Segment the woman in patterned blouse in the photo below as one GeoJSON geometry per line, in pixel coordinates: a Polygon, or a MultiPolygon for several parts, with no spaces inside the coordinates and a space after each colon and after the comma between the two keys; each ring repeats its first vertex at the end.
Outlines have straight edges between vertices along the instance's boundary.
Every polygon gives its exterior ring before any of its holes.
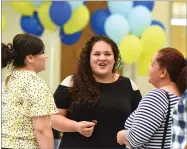
{"type": "Polygon", "coordinates": [[[40,148],[47,149],[54,148],[54,141],[52,132],[50,124],[50,115],[58,113],[54,101],[53,97],[49,89],[44,80],[41,79],[37,74],[45,69],[45,63],[46,57],[44,53],[44,45],[42,40],[32,35],[26,34],[17,34],[13,40],[13,44],[10,43],[6,45],[2,43],[2,68],[11,65],[13,69],[11,73],[7,75],[2,83],[2,148],[27,148],[31,149],[40,148]]]}

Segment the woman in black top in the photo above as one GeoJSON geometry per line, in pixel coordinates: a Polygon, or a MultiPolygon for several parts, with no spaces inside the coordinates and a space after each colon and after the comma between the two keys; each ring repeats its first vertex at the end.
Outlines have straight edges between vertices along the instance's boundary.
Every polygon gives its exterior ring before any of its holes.
{"type": "Polygon", "coordinates": [[[52,127],[57,130],[63,132],[62,140],[59,148],[123,148],[126,146],[120,146],[117,142],[116,135],[119,130],[124,128],[124,123],[126,119],[136,108],[141,98],[140,92],[133,81],[116,73],[117,67],[121,62],[119,51],[117,45],[112,40],[107,37],[101,35],[92,37],[86,44],[81,53],[79,61],[78,60],[77,70],[75,74],[66,78],[58,87],[54,95],[55,100],[57,107],[59,110],[59,115],[52,116],[52,127]]]}

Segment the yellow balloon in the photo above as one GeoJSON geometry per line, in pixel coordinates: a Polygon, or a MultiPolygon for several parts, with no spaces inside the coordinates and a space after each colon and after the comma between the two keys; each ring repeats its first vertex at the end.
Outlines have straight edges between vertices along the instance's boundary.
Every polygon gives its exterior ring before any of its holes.
{"type": "Polygon", "coordinates": [[[154,25],[149,27],[143,32],[142,36],[141,41],[143,49],[144,54],[145,53],[148,53],[153,54],[162,48],[163,48],[166,43],[166,34],[164,30],[160,27],[158,26],[154,26],[154,25]]]}
{"type": "Polygon", "coordinates": [[[137,36],[133,35],[128,35],[126,36],[121,40],[119,44],[119,48],[122,59],[125,63],[131,64],[136,61],[139,57],[142,51],[142,48],[140,40],[137,36]]]}
{"type": "Polygon", "coordinates": [[[38,16],[41,23],[44,27],[45,28],[50,31],[54,31],[57,27],[52,21],[49,15],[49,11],[51,4],[51,2],[45,2],[41,4],[38,9],[38,16]]]}
{"type": "Polygon", "coordinates": [[[35,9],[35,8],[32,2],[27,1],[23,2],[17,2],[19,1],[13,2],[14,1],[10,2],[12,6],[15,10],[19,12],[23,15],[30,16],[32,16],[35,9]]]}
{"type": "Polygon", "coordinates": [[[4,31],[6,26],[6,20],[4,15],[2,15],[2,31],[4,31]]]}
{"type": "Polygon", "coordinates": [[[153,57],[154,54],[149,55],[151,54],[142,53],[140,56],[139,60],[138,58],[137,72],[139,76],[147,76],[149,74],[148,70],[151,64],[152,55],[153,57]]]}
{"type": "Polygon", "coordinates": [[[85,5],[83,5],[74,10],[70,19],[69,21],[64,24],[64,32],[67,34],[72,34],[77,32],[81,30],[89,23],[90,17],[90,13],[88,9],[85,5]]]}

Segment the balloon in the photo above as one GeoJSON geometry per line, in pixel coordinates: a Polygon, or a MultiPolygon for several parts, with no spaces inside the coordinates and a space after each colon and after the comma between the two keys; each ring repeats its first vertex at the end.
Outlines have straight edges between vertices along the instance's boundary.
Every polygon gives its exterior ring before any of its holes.
{"type": "Polygon", "coordinates": [[[106,34],[117,43],[119,43],[122,38],[123,37],[127,35],[128,35],[129,31],[129,26],[127,21],[124,16],[123,16],[119,14],[113,14],[109,16],[106,20],[104,25],[105,31],[106,34]]]}
{"type": "Polygon", "coordinates": [[[166,29],[164,25],[164,24],[157,20],[152,20],[151,26],[152,25],[157,25],[163,28],[165,32],[166,29]]]}
{"type": "Polygon", "coordinates": [[[113,14],[117,14],[115,13],[119,14],[124,15],[126,18],[131,10],[132,10],[133,6],[133,2],[131,1],[108,1],[107,5],[108,3],[108,8],[112,15],[113,14]]]}
{"type": "Polygon", "coordinates": [[[151,26],[145,30],[142,35],[141,41],[143,48],[143,52],[149,54],[151,54],[157,52],[159,50],[165,45],[166,41],[166,34],[163,29],[159,26],[151,26]]]}
{"type": "Polygon", "coordinates": [[[34,1],[35,8],[36,7],[38,7],[44,2],[40,1],[34,1]]]}
{"type": "Polygon", "coordinates": [[[85,26],[89,23],[90,17],[90,13],[88,9],[85,5],[83,5],[73,11],[72,17],[68,21],[64,26],[64,32],[67,34],[72,34],[77,32],[83,29],[84,29],[85,26]]]}
{"type": "Polygon", "coordinates": [[[68,2],[64,1],[53,1],[49,11],[51,13],[49,13],[52,20],[55,24],[59,26],[63,26],[70,18],[72,14],[71,6],[70,6],[68,2]]]}
{"type": "Polygon", "coordinates": [[[152,18],[152,14],[151,13],[146,7],[142,6],[138,6],[134,8],[133,9],[130,13],[128,17],[128,21],[130,28],[130,32],[135,35],[140,36],[141,36],[144,30],[151,25],[152,18]]]}
{"type": "Polygon", "coordinates": [[[32,1],[32,3],[35,5],[33,6],[39,7],[41,5],[42,1],[34,1],[36,0],[32,1]]]}
{"type": "Polygon", "coordinates": [[[12,7],[17,11],[23,15],[28,16],[32,16],[35,9],[35,8],[32,2],[27,1],[23,2],[17,2],[19,1],[13,2],[14,1],[10,2],[12,7]]]}
{"type": "Polygon", "coordinates": [[[39,21],[37,12],[34,12],[34,13],[33,17],[27,16],[22,16],[21,19],[21,28],[22,28],[24,32],[31,34],[33,34],[37,36],[41,36],[44,30],[43,26],[41,25],[39,21]]]}
{"type": "Polygon", "coordinates": [[[150,11],[152,11],[154,7],[154,1],[134,1],[134,7],[139,6],[139,5],[147,7],[150,11]]]}
{"type": "Polygon", "coordinates": [[[138,37],[134,35],[127,35],[127,36],[123,38],[120,42],[118,47],[119,47],[121,55],[122,58],[125,63],[131,64],[139,58],[142,51],[142,48],[141,43],[138,37]]]}
{"type": "Polygon", "coordinates": [[[141,57],[138,59],[137,71],[138,75],[143,76],[147,76],[149,72],[148,70],[151,65],[151,60],[153,55],[149,55],[145,53],[143,53],[139,56],[141,57]]]}
{"type": "Polygon", "coordinates": [[[50,31],[54,31],[57,27],[52,21],[49,15],[49,11],[51,4],[51,2],[45,2],[41,4],[38,8],[38,16],[40,20],[41,23],[44,27],[45,28],[50,31]]]}
{"type": "Polygon", "coordinates": [[[93,13],[92,14],[90,23],[93,31],[94,31],[94,33],[99,35],[100,34],[105,34],[104,28],[104,24],[106,20],[110,15],[110,11],[109,13],[108,9],[100,9],[98,10],[93,13]]]}
{"type": "Polygon", "coordinates": [[[73,10],[79,7],[84,4],[84,1],[78,0],[80,1],[68,1],[68,2],[70,5],[72,10],[73,10]]]}
{"type": "Polygon", "coordinates": [[[4,31],[6,26],[6,20],[4,15],[2,15],[2,31],[4,31]]]}
{"type": "Polygon", "coordinates": [[[63,44],[64,43],[66,45],[71,45],[75,43],[79,40],[81,36],[81,32],[79,32],[72,34],[68,34],[70,35],[65,34],[63,29],[61,27],[60,34],[60,38],[63,44]]]}

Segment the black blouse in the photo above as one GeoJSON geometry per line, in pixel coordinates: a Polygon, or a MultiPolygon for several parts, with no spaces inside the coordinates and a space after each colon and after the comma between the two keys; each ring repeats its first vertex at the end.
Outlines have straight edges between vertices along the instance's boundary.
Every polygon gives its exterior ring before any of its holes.
{"type": "Polygon", "coordinates": [[[60,144],[60,148],[123,148],[126,146],[120,146],[117,142],[116,136],[118,131],[122,130],[124,128],[124,124],[126,120],[129,116],[137,107],[142,97],[139,90],[133,91],[131,84],[130,79],[122,76],[120,76],[116,82],[110,83],[99,83],[100,98],[100,102],[97,106],[91,107],[86,104],[79,104],[71,103],[70,96],[67,86],[59,85],[54,95],[55,101],[57,108],[62,109],[70,109],[68,111],[67,118],[77,121],[88,121],[97,120],[97,124],[94,129],[94,131],[91,137],[85,137],[77,132],[64,132],[63,135],[62,140],[60,144]]]}

